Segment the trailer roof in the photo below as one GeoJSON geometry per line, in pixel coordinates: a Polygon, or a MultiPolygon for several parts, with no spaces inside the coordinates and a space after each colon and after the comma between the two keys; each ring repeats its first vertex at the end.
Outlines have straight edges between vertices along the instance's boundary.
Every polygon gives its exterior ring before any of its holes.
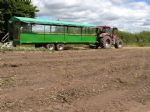
{"type": "Polygon", "coordinates": [[[52,20],[47,19],[35,18],[20,17],[14,17],[16,16],[12,17],[9,21],[15,22],[13,21],[18,21],[26,23],[33,23],[37,24],[52,25],[56,25],[69,26],[84,27],[96,27],[96,25],[92,24],[86,24],[74,22],[68,22],[64,21],[52,20]]]}

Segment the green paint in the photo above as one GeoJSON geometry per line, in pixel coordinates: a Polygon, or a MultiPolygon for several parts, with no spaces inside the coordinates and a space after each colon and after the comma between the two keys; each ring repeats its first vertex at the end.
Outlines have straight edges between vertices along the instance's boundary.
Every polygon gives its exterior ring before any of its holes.
{"type": "Polygon", "coordinates": [[[94,43],[96,42],[96,36],[94,35],[82,35],[82,42],[86,42],[89,43],[87,42],[94,43]]]}
{"type": "Polygon", "coordinates": [[[44,42],[47,43],[64,43],[65,42],[65,38],[64,34],[45,34],[45,38],[44,42]]]}
{"type": "Polygon", "coordinates": [[[92,35],[78,35],[62,34],[42,34],[26,33],[22,33],[20,36],[20,42],[21,44],[28,43],[95,43],[96,41],[96,36],[92,35]]]}
{"type": "Polygon", "coordinates": [[[16,33],[13,33],[18,35],[20,36],[13,35],[13,41],[16,43],[22,44],[26,44],[45,43],[95,43],[96,41],[96,36],[94,35],[73,34],[71,33],[73,32],[69,32],[68,27],[71,28],[79,28],[79,30],[83,28],[96,28],[96,26],[92,24],[84,24],[73,22],[57,21],[53,20],[39,19],[32,18],[18,17],[12,17],[9,21],[10,24],[15,23],[15,28],[12,27],[12,29],[10,28],[13,32],[14,28],[16,33]],[[27,23],[39,25],[54,26],[63,26],[64,28],[64,33],[45,33],[45,28],[43,29],[43,33],[34,33],[31,31],[28,32],[30,33],[22,33],[21,26],[22,23],[28,24],[27,23]]]}
{"type": "Polygon", "coordinates": [[[20,41],[21,45],[23,43],[43,43],[45,39],[44,38],[44,34],[36,34],[28,33],[30,34],[26,33],[22,33],[20,36],[20,41]]]}

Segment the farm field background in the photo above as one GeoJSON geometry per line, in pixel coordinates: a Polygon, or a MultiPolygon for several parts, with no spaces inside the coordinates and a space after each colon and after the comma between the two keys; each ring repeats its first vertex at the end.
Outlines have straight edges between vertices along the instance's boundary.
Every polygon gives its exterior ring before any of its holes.
{"type": "Polygon", "coordinates": [[[1,51],[0,54],[0,111],[3,112],[149,112],[150,110],[150,47],[142,47],[144,48],[137,47],[129,48],[131,47],[126,47],[122,49],[110,49],[106,50],[102,49],[94,50],[96,49],[80,50],[66,50],[62,52],[36,51],[1,51]]]}

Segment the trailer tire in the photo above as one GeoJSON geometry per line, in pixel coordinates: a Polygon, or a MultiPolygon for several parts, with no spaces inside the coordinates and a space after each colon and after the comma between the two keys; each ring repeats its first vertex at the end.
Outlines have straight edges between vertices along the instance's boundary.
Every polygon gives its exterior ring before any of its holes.
{"type": "Polygon", "coordinates": [[[59,51],[63,51],[64,49],[64,44],[56,44],[55,47],[56,50],[59,51]]]}
{"type": "Polygon", "coordinates": [[[46,48],[51,51],[55,50],[55,45],[53,44],[46,44],[46,48]]]}
{"type": "Polygon", "coordinates": [[[100,47],[106,49],[110,49],[112,45],[112,41],[111,37],[107,36],[106,36],[100,39],[100,47]]]}
{"type": "Polygon", "coordinates": [[[114,46],[116,49],[119,49],[123,47],[123,41],[119,38],[117,38],[114,46]]]}

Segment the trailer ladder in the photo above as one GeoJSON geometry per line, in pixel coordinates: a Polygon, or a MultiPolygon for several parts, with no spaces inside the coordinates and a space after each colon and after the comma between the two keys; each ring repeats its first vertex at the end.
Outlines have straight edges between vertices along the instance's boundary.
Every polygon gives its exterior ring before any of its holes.
{"type": "Polygon", "coordinates": [[[9,41],[9,33],[7,33],[1,40],[1,42],[4,44],[1,46],[1,50],[3,48],[13,48],[13,41],[9,41]]]}
{"type": "Polygon", "coordinates": [[[1,40],[2,43],[5,43],[9,38],[9,33],[7,33],[1,40]]]}

